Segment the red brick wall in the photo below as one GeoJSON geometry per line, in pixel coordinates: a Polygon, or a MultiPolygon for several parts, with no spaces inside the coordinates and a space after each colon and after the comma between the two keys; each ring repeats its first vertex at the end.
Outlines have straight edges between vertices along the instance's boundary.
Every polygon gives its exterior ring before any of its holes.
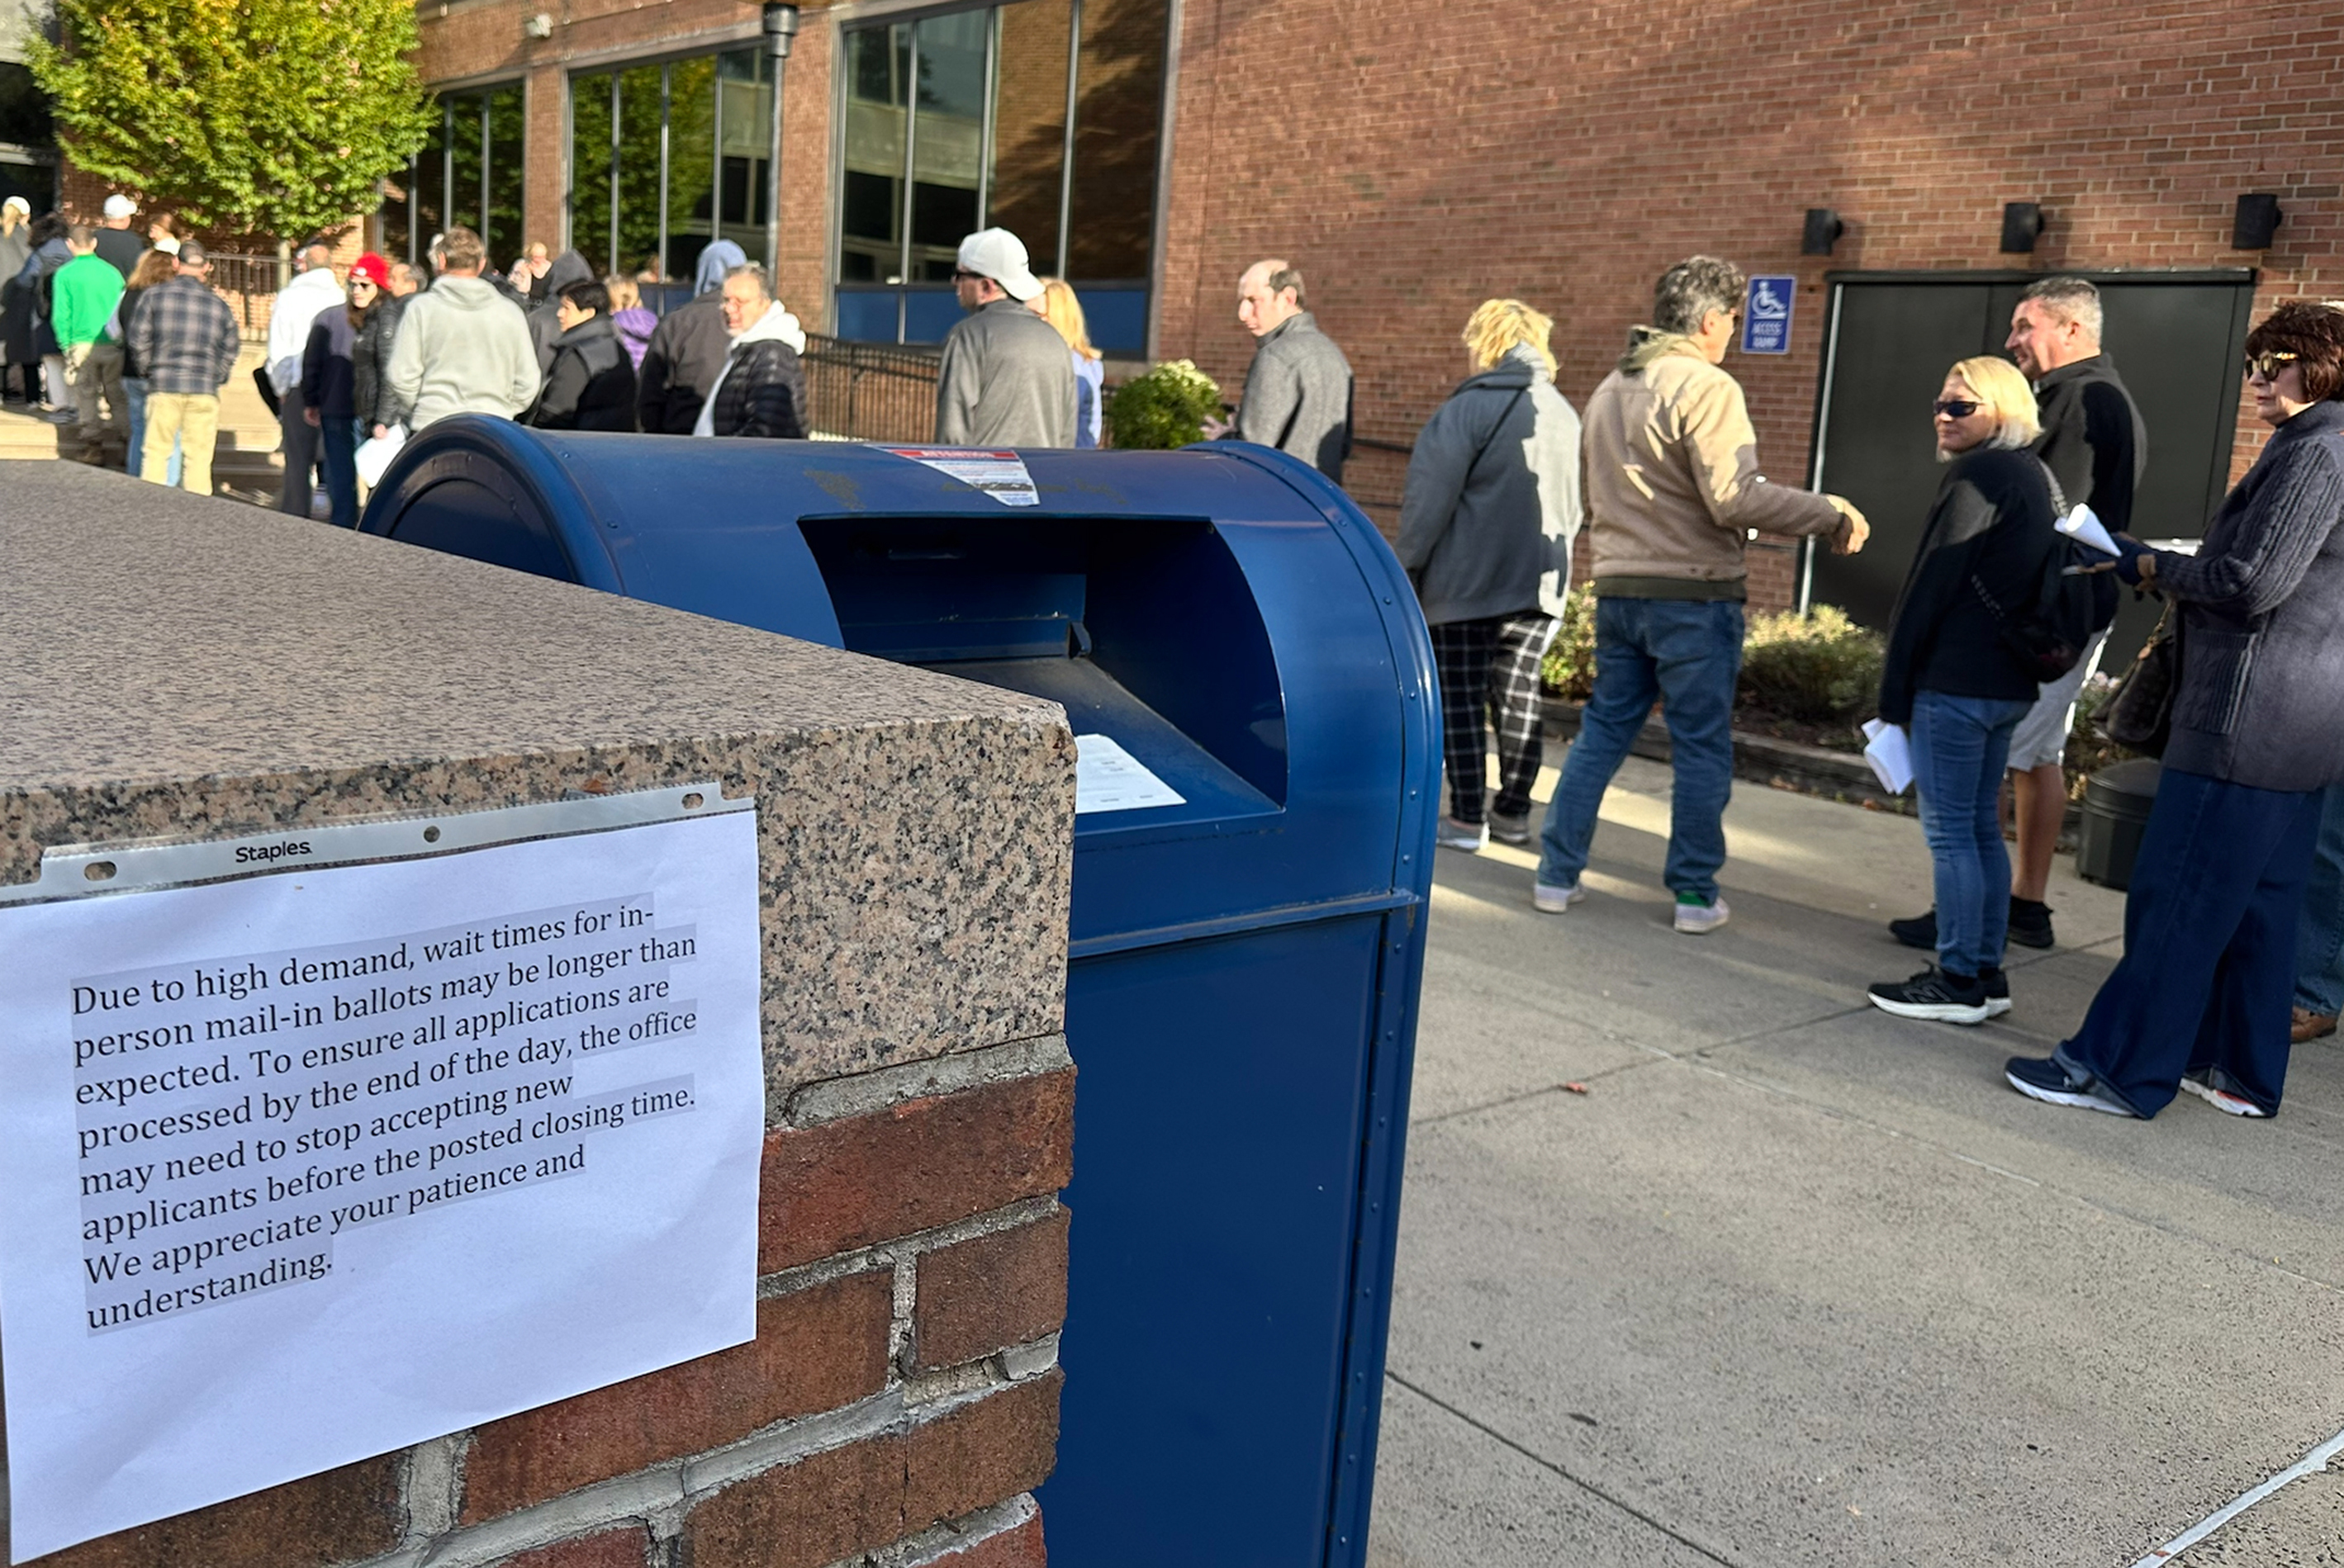
{"type": "Polygon", "coordinates": [[[1074,1072],[1057,1041],[1014,1043],[961,1058],[960,1087],[933,1091],[955,1058],[801,1089],[765,1145],[761,1198],[757,1336],[754,1342],[429,1443],[86,1543],[43,1560],[65,1568],[330,1568],[408,1547],[520,1568],[818,1568],[885,1546],[905,1568],[1044,1568],[1042,1525],[1029,1494],[1054,1467],[1059,1383],[1055,1335],[1065,1313],[1069,1217],[1055,1197],[1070,1175],[1074,1072]]]}
{"type": "MultiPolygon", "coordinates": [[[[1821,278],[1827,268],[1995,268],[2002,203],[2039,200],[2048,217],[2033,267],[2261,266],[2258,315],[2288,297],[2343,294],[2344,29],[2318,10],[2279,1],[2017,7],[1965,0],[1939,7],[1763,0],[1737,5],[1611,0],[1562,8],[1519,0],[1469,0],[1437,7],[1378,0],[1186,0],[1159,345],[1235,386],[1252,346],[1234,319],[1236,278],[1252,259],[1283,255],[1306,271],[1314,308],[1357,367],[1361,434],[1404,443],[1464,370],[1456,334],[1482,297],[1515,294],[1555,316],[1561,387],[1581,404],[1648,308],[1653,276],[1696,250],[1803,279],[1791,355],[1728,362],[1747,387],[1763,464],[1780,480],[1803,483],[1817,383],[1821,278]],[[2236,195],[2275,189],[2287,214],[2271,251],[2247,255],[2228,249],[2236,195]],[[1803,208],[1835,206],[1851,228],[1830,259],[1797,255],[1803,208]]],[[[1787,591],[1790,555],[1753,556],[1753,601],[1787,591]]],[[[1399,495],[1396,461],[1369,454],[1356,481],[1369,500],[1399,495]]],[[[2249,407],[2240,424],[2239,465],[2259,446],[2249,407]]]]}

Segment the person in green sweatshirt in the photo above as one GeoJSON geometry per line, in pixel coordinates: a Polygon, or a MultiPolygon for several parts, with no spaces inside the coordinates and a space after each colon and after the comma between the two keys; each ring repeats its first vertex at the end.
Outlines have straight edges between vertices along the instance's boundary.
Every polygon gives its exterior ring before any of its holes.
{"type": "Polygon", "coordinates": [[[81,438],[80,460],[91,464],[103,464],[109,431],[126,453],[128,436],[127,405],[122,381],[125,357],[120,326],[114,318],[125,287],[123,275],[96,253],[96,231],[86,225],[75,225],[66,236],[72,257],[54,276],[52,321],[74,389],[81,438]]]}

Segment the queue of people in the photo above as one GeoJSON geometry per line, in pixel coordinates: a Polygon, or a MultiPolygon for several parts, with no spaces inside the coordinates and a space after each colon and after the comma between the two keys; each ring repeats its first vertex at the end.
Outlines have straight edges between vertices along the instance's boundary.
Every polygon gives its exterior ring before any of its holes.
{"type": "MultiPolygon", "coordinates": [[[[2098,661],[2124,585],[2167,598],[2179,659],[2160,781],[2127,897],[2125,952],[2077,1031],[2047,1059],[2011,1058],[2006,1081],[2035,1100],[2146,1119],[2184,1091],[2242,1119],[2277,1114],[2291,1045],[2334,1033],[2344,987],[2344,305],[2284,305],[2248,337],[2248,387],[2273,437],[2190,553],[2150,548],[2128,531],[2148,452],[2146,426],[2104,347],[2099,294],[2087,280],[2054,276],[2028,288],[2013,313],[2007,358],[1982,355],[1950,366],[1930,412],[1943,477],[1898,597],[1883,668],[1881,719],[1906,729],[1936,898],[1927,914],[1891,922],[1890,934],[1935,956],[1920,974],[1869,988],[1871,1004],[1901,1018],[1973,1025],[2013,1010],[2006,944],[2052,945],[2046,879],[2067,795],[2062,759],[2080,688],[2098,661]],[[2084,506],[2107,526],[2118,553],[2089,552],[2059,527],[2084,506]],[[2006,849],[1998,802],[2006,776],[2017,800],[2018,857],[2006,849]]],[[[1869,522],[1846,500],[1765,482],[1739,387],[1723,367],[1746,281],[1728,262],[1694,256],[1662,276],[1652,312],[1580,417],[1553,387],[1547,319],[1514,300],[1488,300],[1466,324],[1470,374],[1428,421],[1413,447],[1396,547],[1429,621],[1443,703],[1448,800],[1436,841],[1454,850],[1530,841],[1530,790],[1540,764],[1539,662],[1554,634],[1581,518],[1591,538],[1596,608],[1595,684],[1541,829],[1533,906],[1557,915],[1578,904],[1601,794],[1657,699],[1672,739],[1672,819],[1665,870],[1678,932],[1704,935],[1731,918],[1717,887],[1732,763],[1729,727],[1742,644],[1743,546],[1753,531],[1822,537],[1842,553],[1864,548],[1869,522]],[[1500,787],[1485,782],[1493,730],[1500,787]]]]}

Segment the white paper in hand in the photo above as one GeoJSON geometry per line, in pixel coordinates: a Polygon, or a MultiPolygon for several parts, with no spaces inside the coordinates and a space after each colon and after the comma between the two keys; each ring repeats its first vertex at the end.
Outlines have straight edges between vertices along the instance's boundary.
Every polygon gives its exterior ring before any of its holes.
{"type": "Polygon", "coordinates": [[[1861,728],[1868,739],[1863,754],[1884,789],[1894,795],[1901,795],[1912,784],[1914,776],[1907,733],[1902,727],[1887,724],[1877,719],[1867,720],[1861,728]]]}
{"type": "Polygon", "coordinates": [[[2064,518],[2057,519],[2055,526],[2062,532],[2096,550],[2113,556],[2120,553],[2112,537],[2087,504],[2078,504],[2064,518]]]}
{"type": "Polygon", "coordinates": [[[356,448],[355,463],[358,477],[370,488],[378,486],[391,462],[402,448],[409,437],[406,428],[402,424],[389,427],[384,436],[369,438],[356,448]]]}

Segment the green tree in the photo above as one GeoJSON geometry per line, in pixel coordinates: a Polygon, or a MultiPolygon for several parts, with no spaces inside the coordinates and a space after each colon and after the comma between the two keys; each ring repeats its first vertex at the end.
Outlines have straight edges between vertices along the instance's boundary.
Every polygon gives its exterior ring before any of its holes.
{"type": "Polygon", "coordinates": [[[377,206],[379,183],[421,146],[436,116],[409,56],[418,45],[414,0],[56,0],[60,44],[35,41],[28,63],[54,105],[57,140],[76,165],[119,187],[171,206],[197,226],[296,239],[347,223],[377,206]]]}

